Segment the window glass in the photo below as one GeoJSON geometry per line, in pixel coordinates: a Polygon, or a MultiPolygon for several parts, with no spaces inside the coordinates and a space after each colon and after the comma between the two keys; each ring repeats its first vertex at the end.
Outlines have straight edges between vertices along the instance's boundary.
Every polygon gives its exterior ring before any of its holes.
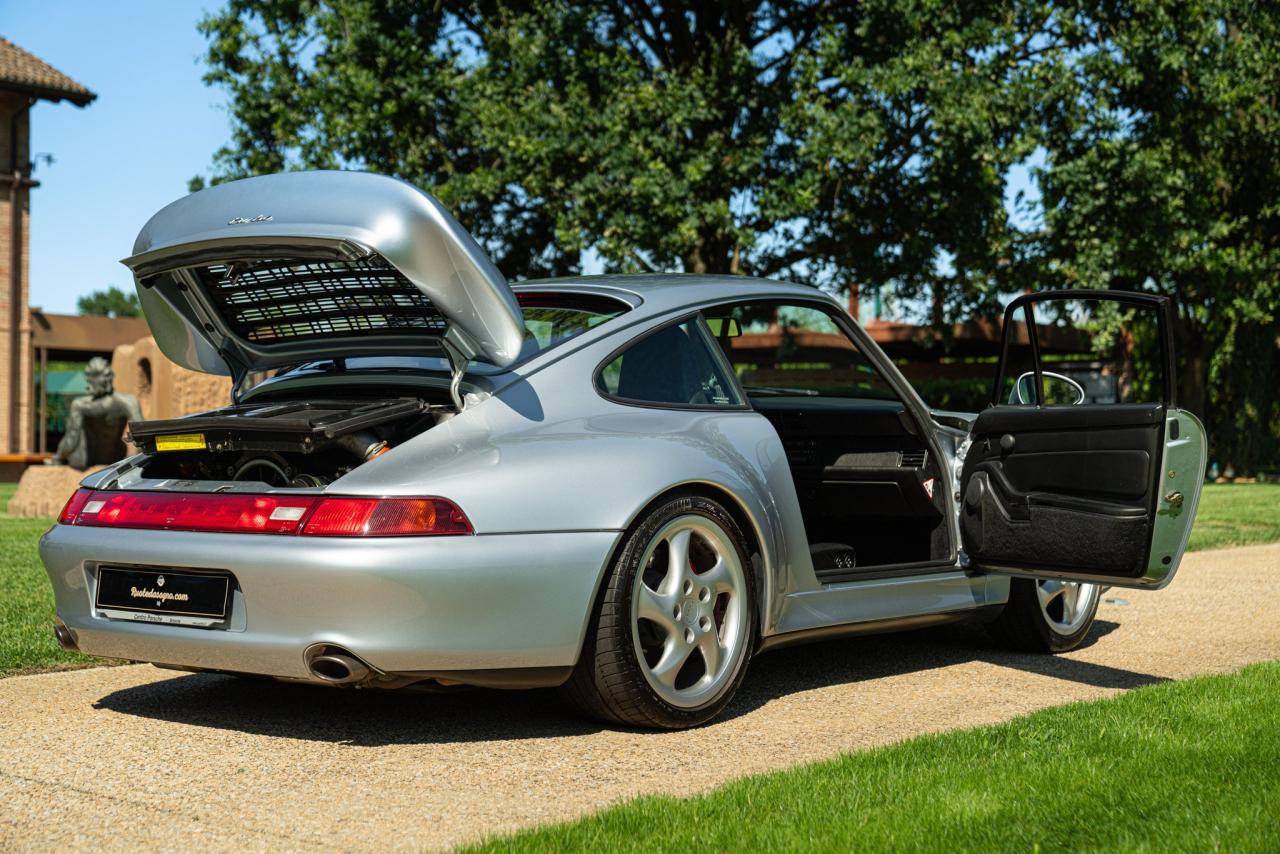
{"type": "MultiPolygon", "coordinates": [[[[522,292],[516,295],[524,317],[525,337],[518,363],[551,348],[624,313],[629,307],[616,299],[586,294],[572,294],[549,292],[522,292]]],[[[449,363],[443,355],[405,354],[350,357],[343,360],[340,366],[332,359],[315,360],[276,371],[275,376],[297,377],[312,374],[331,373],[341,369],[345,371],[449,373],[449,363]]],[[[467,373],[492,374],[506,370],[481,362],[471,362],[467,373]]],[[[434,343],[424,341],[424,349],[435,348],[434,343]]]]}
{"type": "Polygon", "coordinates": [[[1074,404],[1083,394],[1082,404],[1157,403],[1164,401],[1163,357],[1157,308],[1148,306],[1136,306],[1111,300],[1054,300],[1034,302],[1042,370],[1045,374],[1046,404],[1074,404]],[[1056,399],[1051,389],[1068,387],[1068,383],[1055,377],[1064,377],[1080,389],[1073,394],[1065,392],[1056,399]]]}
{"type": "Polygon", "coordinates": [[[1009,320],[1007,343],[1003,365],[1002,386],[999,401],[1004,404],[1034,406],[1038,403],[1034,379],[1034,361],[1031,348],[1029,327],[1027,321],[1027,310],[1025,306],[1015,310],[1009,320]]]}
{"type": "Polygon", "coordinates": [[[525,293],[517,294],[525,323],[526,335],[537,343],[536,351],[549,349],[623,313],[629,307],[613,299],[588,295],[577,295],[550,293],[525,293]]]}
{"type": "Polygon", "coordinates": [[[598,376],[597,385],[602,392],[621,399],[682,406],[741,406],[736,389],[711,350],[712,344],[696,318],[684,322],[663,328],[638,340],[605,366],[598,376]]]}
{"type": "Polygon", "coordinates": [[[856,345],[824,310],[810,306],[767,302],[739,304],[707,311],[707,322],[749,396],[778,396],[793,395],[898,400],[897,395],[856,345]]]}

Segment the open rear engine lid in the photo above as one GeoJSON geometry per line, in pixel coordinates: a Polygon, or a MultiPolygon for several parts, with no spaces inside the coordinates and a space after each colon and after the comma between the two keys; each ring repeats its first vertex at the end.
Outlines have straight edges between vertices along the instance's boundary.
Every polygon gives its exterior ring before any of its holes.
{"type": "Polygon", "coordinates": [[[232,375],[315,359],[384,354],[413,354],[445,350],[453,361],[478,358],[502,367],[518,358],[524,337],[523,316],[509,285],[475,241],[432,196],[400,180],[361,172],[322,171],[273,174],[218,185],[175,201],[150,218],[135,242],[134,255],[123,262],[133,270],[141,304],[158,346],[172,361],[191,370],[232,375]]]}

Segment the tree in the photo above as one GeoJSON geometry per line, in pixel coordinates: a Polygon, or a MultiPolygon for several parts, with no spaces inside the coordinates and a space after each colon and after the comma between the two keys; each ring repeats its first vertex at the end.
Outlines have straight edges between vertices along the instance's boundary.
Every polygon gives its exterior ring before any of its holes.
{"type": "Polygon", "coordinates": [[[112,317],[140,317],[142,313],[136,293],[125,292],[113,285],[105,289],[92,292],[79,298],[77,304],[79,314],[112,317]]]}
{"type": "Polygon", "coordinates": [[[510,278],[576,272],[593,252],[609,271],[666,270],[775,276],[841,290],[855,284],[888,289],[944,331],[958,317],[998,313],[1002,296],[1032,287],[1108,287],[1166,293],[1175,302],[1181,402],[1207,419],[1215,456],[1244,470],[1280,454],[1280,328],[1280,129],[1280,9],[1248,0],[910,0],[660,3],[655,0],[535,0],[526,3],[393,0],[230,0],[200,25],[209,40],[207,81],[229,92],[233,139],[216,156],[214,180],[291,168],[364,168],[406,178],[433,191],[481,241],[510,278]],[[1004,198],[1011,168],[1041,158],[1037,226],[1023,231],[1010,222],[1004,198]]]}
{"type": "Polygon", "coordinates": [[[200,25],[210,41],[208,81],[229,91],[233,139],[217,156],[218,179],[300,167],[352,166],[397,175],[427,186],[480,238],[510,277],[577,271],[589,250],[611,270],[674,270],[784,276],[840,288],[854,281],[895,282],[912,294],[963,282],[985,295],[1012,266],[995,263],[1012,239],[1002,203],[1004,172],[1026,152],[1018,137],[1028,111],[1016,102],[1034,57],[1013,37],[1036,23],[996,2],[925,0],[908,8],[889,0],[844,5],[814,0],[677,5],[646,1],[419,4],[408,0],[322,0],[314,2],[232,0],[200,25]]]}
{"type": "Polygon", "coordinates": [[[1240,0],[1130,0],[1083,6],[1071,12],[1080,26],[1078,39],[1090,48],[1060,58],[1061,89],[1044,123],[1047,164],[1041,176],[1046,227],[1037,250],[1046,278],[1077,286],[1152,291],[1168,295],[1176,306],[1175,342],[1179,357],[1179,394],[1182,404],[1206,419],[1216,458],[1246,471],[1280,454],[1280,254],[1280,13],[1275,8],[1240,0]]]}

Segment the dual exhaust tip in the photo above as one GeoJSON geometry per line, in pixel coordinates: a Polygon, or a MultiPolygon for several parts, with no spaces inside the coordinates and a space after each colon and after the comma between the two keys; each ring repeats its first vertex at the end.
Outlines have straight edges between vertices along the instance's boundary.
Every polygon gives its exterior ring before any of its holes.
{"type": "Polygon", "coordinates": [[[344,648],[329,644],[317,644],[307,649],[306,659],[309,672],[315,678],[326,683],[338,686],[359,684],[367,680],[373,672],[370,667],[344,648]]]}

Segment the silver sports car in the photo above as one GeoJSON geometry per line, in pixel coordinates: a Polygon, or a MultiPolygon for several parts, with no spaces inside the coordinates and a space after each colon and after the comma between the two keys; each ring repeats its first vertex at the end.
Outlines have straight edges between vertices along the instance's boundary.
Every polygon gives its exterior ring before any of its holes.
{"type": "Polygon", "coordinates": [[[1171,581],[1186,544],[1202,482],[1206,441],[1198,419],[1175,406],[1168,306],[1158,297],[1091,290],[1026,295],[1009,304],[989,407],[977,415],[930,410],[891,360],[832,296],[807,286],[735,277],[662,275],[582,277],[509,284],[464,229],[430,195],[398,180],[350,171],[254,177],[194,193],[162,209],[144,227],[127,263],[158,346],[180,366],[233,378],[233,400],[223,409],[179,419],[130,424],[137,455],[86,478],[40,546],[57,598],[56,636],[70,650],[170,667],[351,687],[470,685],[503,688],[558,686],[572,704],[607,721],[667,729],[708,721],[729,703],[755,654],[790,643],[976,618],[1008,645],[1049,652],[1071,649],[1087,636],[1104,586],[1159,589],[1171,581]],[[1089,361],[1087,350],[1107,334],[1122,356],[1119,372],[1089,361]]]}

